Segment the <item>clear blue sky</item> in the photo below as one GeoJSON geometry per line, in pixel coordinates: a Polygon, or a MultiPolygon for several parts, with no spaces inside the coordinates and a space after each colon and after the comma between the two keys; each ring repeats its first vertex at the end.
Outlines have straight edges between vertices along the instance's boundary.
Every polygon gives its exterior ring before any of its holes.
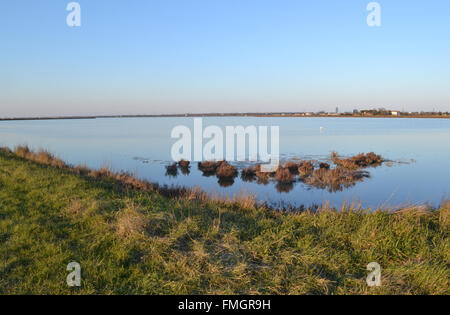
{"type": "Polygon", "coordinates": [[[81,28],[69,28],[66,24],[66,6],[70,1],[46,1],[1,0],[0,5],[0,117],[18,116],[97,114],[139,114],[197,112],[289,111],[334,110],[337,105],[341,111],[357,108],[382,107],[409,110],[450,110],[450,0],[380,0],[382,11],[382,27],[370,28],[366,23],[368,0],[134,0],[130,1],[81,0],[81,28]]]}

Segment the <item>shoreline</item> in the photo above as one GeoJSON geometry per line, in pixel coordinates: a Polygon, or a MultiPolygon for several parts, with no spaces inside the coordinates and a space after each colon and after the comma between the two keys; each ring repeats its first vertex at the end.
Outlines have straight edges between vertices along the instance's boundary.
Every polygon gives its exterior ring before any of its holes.
{"type": "MultiPolygon", "coordinates": [[[[225,205],[232,205],[249,209],[268,211],[282,214],[284,213],[295,214],[312,211],[313,212],[320,211],[325,208],[334,211],[339,211],[345,208],[351,208],[358,211],[384,211],[390,213],[394,213],[403,209],[415,207],[432,211],[440,209],[444,205],[450,204],[450,200],[442,198],[441,202],[433,205],[428,201],[415,204],[400,203],[396,205],[376,207],[364,207],[359,203],[344,203],[340,205],[330,205],[329,200],[324,200],[320,203],[300,204],[285,204],[278,206],[263,200],[258,200],[254,194],[241,191],[232,195],[215,195],[210,193],[198,186],[188,187],[190,186],[174,185],[170,186],[149,180],[136,177],[135,175],[123,170],[116,171],[107,167],[97,168],[90,168],[85,165],[80,164],[76,165],[69,164],[65,161],[54,155],[45,149],[39,149],[34,151],[25,146],[18,146],[14,148],[4,147],[0,146],[0,155],[9,155],[15,158],[46,167],[54,168],[93,182],[111,181],[124,189],[129,189],[146,193],[157,193],[166,198],[173,199],[195,200],[208,203],[210,202],[225,205]]],[[[276,173],[267,173],[267,177],[280,184],[285,184],[273,178],[276,173]]],[[[360,173],[364,168],[364,167],[353,170],[360,173]]],[[[238,173],[241,173],[251,167],[244,169],[240,169],[238,173]]],[[[320,172],[326,169],[315,169],[320,172]]],[[[370,165],[365,168],[375,167],[370,165]]],[[[285,165],[282,169],[288,169],[285,165]]]]}
{"type": "Polygon", "coordinates": [[[286,295],[291,294],[449,294],[448,235],[450,212],[450,202],[434,209],[415,206],[394,212],[380,210],[371,212],[349,206],[340,210],[322,207],[316,211],[304,211],[299,213],[277,212],[233,202],[222,203],[208,199],[166,197],[156,190],[144,191],[124,186],[116,179],[105,176],[93,178],[68,171],[62,164],[43,153],[35,156],[35,161],[0,151],[0,197],[3,214],[0,218],[2,244],[0,254],[4,259],[4,268],[1,272],[0,294],[74,294],[73,288],[62,285],[67,276],[66,267],[70,261],[80,262],[83,272],[81,287],[75,289],[77,294],[144,294],[148,295],[175,294],[252,294],[286,295]],[[377,262],[382,268],[382,287],[369,287],[366,282],[367,266],[371,262],[377,262]]]}
{"type": "Polygon", "coordinates": [[[98,119],[125,118],[172,118],[211,117],[247,117],[272,118],[270,117],[279,118],[283,117],[290,118],[381,118],[404,119],[410,118],[411,119],[450,119],[450,115],[403,115],[398,116],[388,115],[366,115],[324,114],[322,115],[318,114],[308,115],[304,113],[298,113],[294,114],[290,113],[270,113],[266,114],[262,113],[200,113],[196,114],[166,114],[144,115],[109,115],[87,116],[55,116],[33,117],[22,117],[0,118],[0,121],[24,121],[47,120],[75,120],[98,119]]]}

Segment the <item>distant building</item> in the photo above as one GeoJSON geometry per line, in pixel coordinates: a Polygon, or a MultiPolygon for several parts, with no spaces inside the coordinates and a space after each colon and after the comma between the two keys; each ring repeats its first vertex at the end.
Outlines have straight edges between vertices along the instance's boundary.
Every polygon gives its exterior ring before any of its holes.
{"type": "Polygon", "coordinates": [[[339,113],[339,110],[337,106],[336,109],[336,114],[339,113]]]}
{"type": "Polygon", "coordinates": [[[391,111],[391,115],[394,116],[400,116],[400,112],[398,111],[391,111]]]}

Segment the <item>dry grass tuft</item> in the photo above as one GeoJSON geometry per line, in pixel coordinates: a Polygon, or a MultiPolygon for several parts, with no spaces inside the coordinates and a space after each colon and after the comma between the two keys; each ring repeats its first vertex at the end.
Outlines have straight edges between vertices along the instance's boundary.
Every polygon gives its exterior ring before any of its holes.
{"type": "Polygon", "coordinates": [[[87,174],[91,177],[95,179],[101,179],[111,177],[115,177],[115,175],[114,173],[109,167],[105,166],[97,170],[92,170],[87,174]]]}
{"type": "Polygon", "coordinates": [[[145,233],[148,226],[148,221],[145,217],[140,211],[134,203],[131,203],[123,210],[118,213],[118,217],[116,223],[116,230],[118,235],[125,238],[141,235],[145,233]]]}
{"type": "Polygon", "coordinates": [[[24,145],[26,146],[18,146],[14,149],[14,153],[18,156],[22,158],[28,158],[29,153],[31,152],[28,146],[24,145]]]}
{"type": "MultiPolygon", "coordinates": [[[[36,162],[43,164],[50,165],[52,165],[54,158],[50,153],[44,150],[40,149],[34,156],[33,160],[36,162]]],[[[31,154],[30,152],[29,154],[31,154]]]]}
{"type": "Polygon", "coordinates": [[[67,168],[67,166],[61,159],[57,158],[47,151],[42,149],[41,149],[36,152],[30,150],[28,146],[17,146],[14,151],[15,154],[20,157],[29,160],[42,164],[47,165],[61,169],[67,168]]]}
{"type": "Polygon", "coordinates": [[[445,201],[447,202],[443,202],[441,207],[439,219],[440,225],[446,229],[446,231],[444,231],[448,234],[450,230],[450,201],[445,201]]]}
{"type": "Polygon", "coordinates": [[[4,153],[9,154],[14,153],[7,147],[0,147],[0,151],[4,153]]]}
{"type": "Polygon", "coordinates": [[[212,201],[221,204],[236,206],[240,207],[244,209],[254,209],[258,208],[258,205],[256,195],[247,193],[248,192],[243,191],[239,191],[239,193],[235,194],[232,196],[225,196],[217,194],[213,196],[209,196],[207,200],[208,201],[212,201]]]}
{"type": "Polygon", "coordinates": [[[78,175],[85,176],[89,174],[89,167],[88,169],[87,165],[77,165],[74,169],[75,173],[78,175]]]}
{"type": "Polygon", "coordinates": [[[72,215],[80,215],[83,211],[84,210],[83,206],[80,201],[81,200],[75,199],[74,199],[70,201],[69,206],[67,209],[67,212],[72,215]]]}
{"type": "Polygon", "coordinates": [[[235,194],[231,200],[231,204],[237,205],[243,208],[244,209],[253,209],[257,208],[257,199],[256,195],[247,193],[242,191],[240,191],[236,196],[235,194]]]}

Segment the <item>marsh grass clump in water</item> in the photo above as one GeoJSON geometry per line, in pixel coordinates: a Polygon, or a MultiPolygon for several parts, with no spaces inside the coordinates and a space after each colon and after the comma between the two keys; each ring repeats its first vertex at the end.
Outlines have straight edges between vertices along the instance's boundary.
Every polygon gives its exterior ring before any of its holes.
{"type": "Polygon", "coordinates": [[[181,159],[178,163],[178,165],[182,168],[189,168],[190,166],[190,161],[182,160],[181,159]]]}
{"type": "Polygon", "coordinates": [[[166,167],[167,171],[166,172],[166,176],[170,176],[175,177],[178,175],[178,167],[179,169],[183,175],[189,175],[190,173],[190,161],[184,160],[183,159],[166,167]]]}
{"type": "Polygon", "coordinates": [[[314,170],[314,164],[311,162],[313,161],[302,161],[299,163],[298,170],[299,174],[304,177],[307,176],[309,176],[314,170]]]}
{"type": "Polygon", "coordinates": [[[219,178],[226,179],[230,179],[236,177],[238,174],[237,168],[232,165],[231,165],[226,162],[222,162],[216,171],[216,176],[219,178]]]}
{"type": "Polygon", "coordinates": [[[291,161],[289,161],[284,164],[284,168],[287,168],[291,173],[295,175],[298,174],[298,167],[299,167],[298,163],[291,161]]]}
{"type": "Polygon", "coordinates": [[[175,177],[179,174],[178,173],[177,163],[172,163],[174,164],[171,164],[167,166],[166,167],[166,175],[170,176],[175,177]]]}
{"type": "Polygon", "coordinates": [[[207,161],[203,162],[199,162],[198,165],[198,169],[203,172],[203,175],[208,176],[214,175],[216,172],[216,171],[223,162],[224,161],[207,161]]]}
{"type": "MultiPolygon", "coordinates": [[[[369,172],[361,171],[360,169],[372,166],[379,166],[383,161],[382,157],[372,152],[366,154],[362,153],[352,157],[344,159],[339,158],[339,156],[336,152],[332,152],[331,156],[333,163],[338,166],[330,170],[330,165],[322,161],[319,165],[320,168],[312,172],[308,175],[304,176],[303,180],[307,184],[318,188],[327,189],[331,192],[338,191],[354,186],[358,182],[365,180],[363,179],[369,177],[369,172]]],[[[310,170],[311,165],[308,166],[307,170],[310,170]]]]}
{"type": "Polygon", "coordinates": [[[178,165],[180,168],[181,172],[185,175],[189,175],[190,171],[190,161],[182,160],[181,159],[178,163],[178,165]]]}
{"type": "Polygon", "coordinates": [[[241,175],[242,180],[249,182],[251,182],[255,180],[256,178],[256,174],[255,167],[251,166],[248,167],[243,169],[242,168],[241,175]]]}
{"type": "Polygon", "coordinates": [[[374,154],[376,153],[371,152],[366,154],[362,153],[352,157],[344,159],[340,159],[338,154],[336,152],[332,152],[331,156],[334,163],[339,166],[349,169],[355,169],[381,165],[383,158],[379,155],[374,154]]]}
{"type": "Polygon", "coordinates": [[[283,184],[289,184],[293,182],[294,182],[294,178],[288,168],[285,168],[281,166],[280,165],[275,173],[274,178],[274,179],[283,184]]]}
{"type": "Polygon", "coordinates": [[[258,182],[264,183],[268,182],[269,178],[274,175],[274,173],[268,172],[264,172],[263,173],[261,164],[259,164],[255,166],[255,175],[257,176],[258,180],[258,182]]]}
{"type": "MultiPolygon", "coordinates": [[[[382,165],[382,157],[372,152],[365,154],[361,154],[345,159],[341,159],[337,153],[333,151],[331,158],[337,167],[331,168],[330,163],[310,160],[289,161],[278,167],[276,172],[261,172],[262,165],[250,166],[241,170],[241,179],[247,182],[251,182],[256,179],[258,184],[267,185],[272,179],[278,182],[276,189],[280,192],[287,192],[292,190],[292,185],[285,187],[280,185],[291,184],[296,181],[296,175],[299,175],[299,181],[316,188],[327,189],[331,192],[354,186],[358,182],[362,181],[370,176],[368,173],[360,170],[366,167],[382,165]]],[[[225,161],[207,161],[199,163],[199,168],[203,173],[204,176],[211,176],[216,175],[219,179],[219,185],[223,187],[231,186],[234,182],[234,178],[238,175],[238,169],[225,161]]],[[[178,165],[182,165],[180,161],[178,165]]]]}

